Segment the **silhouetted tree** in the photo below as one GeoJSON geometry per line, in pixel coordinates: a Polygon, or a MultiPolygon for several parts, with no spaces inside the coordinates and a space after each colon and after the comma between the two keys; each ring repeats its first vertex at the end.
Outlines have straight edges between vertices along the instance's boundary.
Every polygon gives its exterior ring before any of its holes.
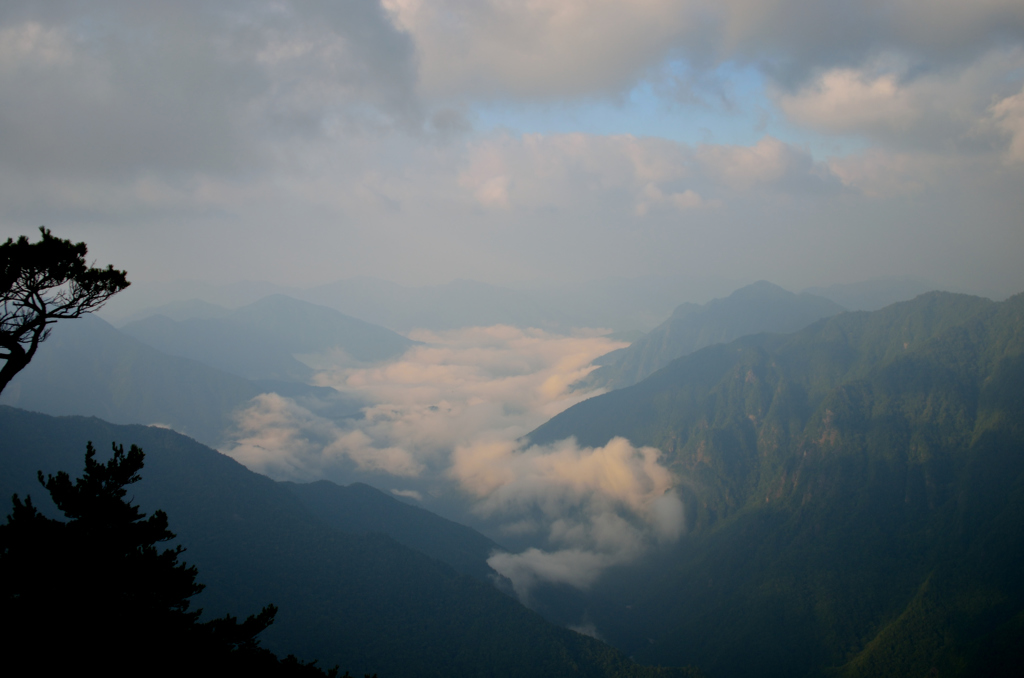
{"type": "Polygon", "coordinates": [[[109,266],[105,269],[90,267],[86,262],[87,246],[81,242],[76,244],[54,237],[48,229],[41,227],[41,240],[33,244],[24,236],[0,244],[0,358],[6,360],[0,371],[0,392],[32,359],[40,343],[48,337],[51,325],[60,319],[75,318],[98,309],[113,295],[129,286],[125,273],[109,266]]]}
{"type": "Polygon", "coordinates": [[[158,510],[148,517],[126,499],[127,486],[139,480],[145,454],[134,444],[126,454],[123,447],[114,445],[113,456],[104,464],[97,462],[92,444],[87,444],[84,475],[73,483],[66,472],[38,478],[69,522],[54,520],[41,515],[27,496],[24,503],[14,494],[12,513],[0,528],[0,611],[6,623],[4,661],[17,666],[19,657],[47,673],[90,668],[101,669],[105,675],[146,674],[168,675],[196,669],[246,670],[275,675],[324,675],[321,669],[289,657],[283,662],[257,644],[256,636],[272,623],[277,610],[272,604],[242,622],[230,615],[207,622],[198,622],[202,610],[189,611],[190,598],[205,588],[196,581],[197,569],[179,561],[183,546],[158,550],[157,544],[173,539],[165,512],[158,510]]]}

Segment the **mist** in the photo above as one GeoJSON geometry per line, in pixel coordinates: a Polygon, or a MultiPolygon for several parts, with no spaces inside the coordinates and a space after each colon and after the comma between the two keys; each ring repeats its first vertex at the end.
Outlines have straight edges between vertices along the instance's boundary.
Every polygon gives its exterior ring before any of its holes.
{"type": "Polygon", "coordinates": [[[586,588],[610,565],[632,561],[651,545],[674,541],[683,532],[683,506],[673,491],[675,479],[661,464],[658,449],[636,448],[620,437],[599,448],[582,448],[571,439],[547,446],[531,445],[523,436],[556,414],[601,391],[575,392],[570,386],[594,369],[593,359],[627,344],[608,339],[595,330],[566,335],[508,326],[490,326],[440,332],[417,330],[408,335],[420,343],[395,360],[368,367],[352,367],[346,355],[329,352],[302,357],[318,369],[312,383],[334,388],[372,403],[355,419],[333,422],[278,394],[262,394],[237,415],[231,442],[221,450],[254,470],[283,480],[361,479],[432,508],[431,497],[454,493],[462,499],[463,520],[482,526],[500,542],[531,546],[521,553],[498,553],[489,562],[495,570],[509,578],[524,601],[537,580],[586,588]]]}

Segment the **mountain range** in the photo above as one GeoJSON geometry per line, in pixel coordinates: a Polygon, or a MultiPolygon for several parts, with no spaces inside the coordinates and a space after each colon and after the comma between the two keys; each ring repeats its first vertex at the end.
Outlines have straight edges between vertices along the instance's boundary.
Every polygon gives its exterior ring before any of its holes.
{"type": "Polygon", "coordinates": [[[643,662],[696,664],[713,676],[942,676],[1015,675],[1024,661],[1024,590],[1019,574],[1024,546],[1024,294],[1000,303],[963,295],[932,293],[873,312],[842,313],[789,335],[759,334],[708,347],[676,360],[638,384],[587,400],[560,414],[530,434],[531,441],[542,444],[572,436],[585,446],[599,446],[616,436],[659,448],[685,499],[688,534],[677,547],[649,559],[637,569],[611,574],[579,604],[607,640],[643,662]]]}
{"type": "Polygon", "coordinates": [[[745,335],[761,332],[789,333],[800,329],[821,318],[838,314],[846,309],[825,298],[805,293],[797,295],[766,281],[760,281],[737,290],[727,297],[713,300],[703,305],[685,303],[677,307],[666,321],[627,347],[607,354],[596,362],[601,366],[578,383],[576,388],[589,389],[599,388],[614,389],[635,384],[676,359],[706,346],[729,341],[745,335]]]}
{"type": "Polygon", "coordinates": [[[167,354],[190,358],[215,368],[250,379],[267,379],[307,381],[314,371],[294,357],[298,355],[334,351],[336,360],[340,358],[353,363],[373,363],[397,357],[416,343],[392,331],[343,314],[333,309],[281,295],[272,295],[242,307],[220,313],[211,305],[193,302],[186,307],[176,306],[181,319],[175,320],[163,315],[154,315],[123,325],[121,331],[167,354]],[[181,308],[196,309],[201,315],[182,317],[181,308]]]}
{"type": "MultiPolygon", "coordinates": [[[[633,384],[581,402],[528,435],[537,445],[573,438],[583,447],[600,447],[616,436],[659,449],[685,505],[686,534],[677,544],[656,548],[637,563],[614,566],[586,592],[547,584],[530,594],[548,621],[516,604],[486,559],[501,546],[481,534],[363,485],[274,483],[174,431],[0,409],[0,491],[40,494],[33,473],[78,469],[85,441],[139,443],[150,454],[138,498],[146,509],[164,508],[209,588],[200,602],[212,614],[247,614],[272,601],[283,610],[265,640],[274,651],[383,675],[697,675],[688,669],[656,670],[633,665],[698,666],[710,676],[1015,676],[1024,659],[1024,585],[1018,577],[1024,542],[1024,294],[1002,302],[936,291],[870,312],[844,312],[828,300],[759,283],[703,306],[685,305],[649,337],[604,358],[604,368],[631,365],[633,384]],[[618,651],[558,627],[583,620],[618,651]]],[[[59,414],[89,414],[120,423],[160,423],[213,442],[231,425],[233,411],[259,393],[275,391],[338,418],[358,416],[364,404],[336,391],[292,381],[253,380],[148,346],[94,317],[59,324],[32,364],[4,391],[3,402],[59,414]]],[[[183,322],[194,312],[218,322],[235,312],[192,303],[167,322],[183,322]]]]}

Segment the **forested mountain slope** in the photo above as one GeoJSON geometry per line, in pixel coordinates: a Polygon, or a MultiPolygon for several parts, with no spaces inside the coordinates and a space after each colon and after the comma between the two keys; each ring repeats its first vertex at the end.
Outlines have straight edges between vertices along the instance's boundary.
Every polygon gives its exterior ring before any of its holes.
{"type": "Polygon", "coordinates": [[[610,353],[598,361],[601,366],[580,382],[580,387],[615,389],[635,384],[679,357],[713,344],[731,341],[745,335],[761,332],[794,332],[821,318],[835,315],[843,311],[842,307],[827,299],[808,294],[794,294],[768,282],[761,281],[737,290],[729,296],[700,305],[689,303],[678,306],[670,318],[628,347],[610,353]]]}
{"type": "MultiPolygon", "coordinates": [[[[196,602],[210,615],[254,613],[271,601],[280,608],[275,624],[263,635],[266,646],[280,654],[291,653],[360,675],[372,671],[383,677],[420,676],[687,676],[693,672],[642,668],[600,641],[552,626],[494,588],[382,535],[346,535],[315,516],[288,488],[249,471],[231,459],[172,431],[138,426],[119,426],[81,417],[56,418],[0,406],[0,496],[29,493],[43,512],[55,512],[35,478],[36,471],[80,473],[86,440],[105,450],[111,441],[139,444],[146,452],[145,467],[133,498],[147,514],[160,507],[168,513],[171,528],[187,548],[184,560],[199,567],[200,581],[208,586],[196,602]]],[[[74,563],[68,563],[68,576],[74,576],[74,563]]]]}
{"type": "Polygon", "coordinates": [[[584,445],[602,445],[615,435],[662,450],[686,500],[689,536],[648,568],[599,585],[589,615],[608,639],[643,661],[698,664],[714,676],[928,676],[1016,675],[1024,659],[1024,585],[1018,576],[1024,557],[1024,294],[1000,303],[959,295],[933,293],[871,313],[845,313],[788,336],[758,335],[707,348],[675,361],[639,384],[583,402],[537,429],[529,438],[540,444],[573,435],[584,445]]]}

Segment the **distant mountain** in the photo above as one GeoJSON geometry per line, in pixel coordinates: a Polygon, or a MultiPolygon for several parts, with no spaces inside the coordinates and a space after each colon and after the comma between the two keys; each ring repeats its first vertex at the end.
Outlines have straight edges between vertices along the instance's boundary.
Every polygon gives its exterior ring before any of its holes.
{"type": "Polygon", "coordinates": [[[174,321],[194,319],[224,318],[230,314],[229,309],[200,299],[187,299],[189,300],[174,301],[154,307],[147,308],[131,313],[120,319],[114,324],[120,327],[153,316],[163,316],[174,321]]]}
{"type": "Polygon", "coordinates": [[[405,287],[398,284],[371,278],[353,278],[306,290],[301,297],[315,303],[322,304],[401,332],[418,328],[434,330],[501,324],[550,328],[557,326],[560,320],[556,311],[539,302],[527,293],[469,280],[457,280],[444,285],[421,287],[405,287]]]}
{"type": "Polygon", "coordinates": [[[615,389],[635,384],[676,359],[704,347],[733,340],[744,335],[762,332],[789,333],[802,328],[819,319],[841,313],[842,307],[824,298],[808,294],[794,294],[764,280],[737,290],[727,297],[713,300],[703,305],[686,303],[677,307],[670,318],[628,347],[610,353],[598,360],[600,367],[579,383],[578,387],[615,389]]]}
{"type": "MultiPolygon", "coordinates": [[[[196,601],[209,618],[226,613],[247,614],[272,601],[280,610],[275,623],[261,636],[264,645],[278,653],[319,660],[321,666],[338,666],[357,675],[371,672],[390,677],[491,676],[696,677],[694,670],[642,668],[600,641],[551,625],[494,588],[383,535],[357,535],[341,532],[310,511],[290,488],[248,471],[231,459],[172,431],[136,426],[118,426],[82,417],[56,418],[0,406],[0,496],[29,494],[45,514],[57,513],[35,478],[36,471],[81,473],[85,442],[92,439],[102,451],[111,440],[140,445],[147,454],[141,482],[133,486],[133,499],[147,514],[160,507],[168,513],[171,528],[187,548],[183,560],[198,567],[200,581],[208,586],[196,601]]],[[[431,529],[430,521],[419,521],[420,529],[431,529]]],[[[68,563],[68,577],[74,574],[74,563],[68,563]]]]}
{"type": "Polygon", "coordinates": [[[939,287],[928,281],[916,278],[900,277],[890,277],[845,284],[836,284],[824,287],[813,287],[805,289],[804,293],[827,298],[852,311],[861,310],[871,311],[880,309],[897,302],[907,301],[927,292],[940,289],[939,287]]]}
{"type": "Polygon", "coordinates": [[[578,327],[606,328],[621,332],[647,331],[661,323],[683,297],[704,294],[705,285],[673,278],[606,279],[570,285],[545,286],[528,290],[510,289],[469,280],[458,280],[440,286],[408,287],[377,279],[361,277],[338,281],[304,291],[300,295],[303,299],[337,309],[344,313],[402,332],[418,328],[441,330],[499,324],[563,331],[578,327]]]}
{"type": "Polygon", "coordinates": [[[634,278],[613,277],[562,284],[539,284],[528,289],[503,287],[470,280],[458,280],[442,285],[408,286],[369,277],[353,277],[306,289],[287,288],[261,281],[218,286],[190,281],[163,284],[137,283],[105,306],[100,315],[119,327],[157,314],[179,321],[194,318],[222,317],[227,310],[251,303],[271,294],[281,294],[329,307],[347,315],[403,333],[414,329],[447,330],[470,326],[502,324],[564,332],[578,327],[605,328],[614,332],[645,332],[659,325],[683,299],[704,300],[736,285],[719,280],[653,276],[634,278]]]}
{"type": "Polygon", "coordinates": [[[58,415],[72,414],[101,417],[116,423],[136,423],[165,425],[209,443],[218,442],[221,432],[231,424],[230,413],[263,391],[258,386],[247,380],[187,359],[166,355],[122,333],[94,315],[55,324],[51,337],[43,344],[33,360],[0,395],[0,403],[58,415]]]}
{"type": "Polygon", "coordinates": [[[582,446],[602,445],[615,435],[663,450],[663,460],[680,479],[677,490],[684,496],[689,534],[675,548],[641,567],[607,578],[590,592],[587,614],[605,638],[645,662],[695,663],[715,676],[1012,676],[1024,663],[1024,582],[1019,575],[1024,556],[1024,294],[1000,303],[963,295],[932,293],[873,312],[844,313],[787,336],[761,334],[711,346],[679,359],[639,383],[580,403],[529,434],[532,442],[547,443],[574,435],[582,446]]]}
{"type": "Polygon", "coordinates": [[[335,418],[357,415],[365,403],[331,389],[292,382],[251,381],[185,358],[165,354],[121,332],[96,316],[85,316],[79,319],[63,321],[55,325],[51,336],[41,347],[34,359],[8,386],[0,396],[0,403],[51,414],[96,416],[115,423],[155,424],[170,427],[210,445],[221,444],[224,431],[233,425],[233,413],[260,393],[275,392],[294,399],[307,408],[335,418]]]}
{"type": "Polygon", "coordinates": [[[161,315],[155,315],[124,325],[121,331],[167,354],[190,358],[211,366],[246,378],[306,381],[312,376],[314,370],[295,358],[296,354],[341,350],[353,361],[367,363],[399,356],[415,343],[392,331],[343,314],[333,309],[281,295],[271,295],[251,304],[232,310],[221,316],[191,317],[176,321],[161,315]]]}

